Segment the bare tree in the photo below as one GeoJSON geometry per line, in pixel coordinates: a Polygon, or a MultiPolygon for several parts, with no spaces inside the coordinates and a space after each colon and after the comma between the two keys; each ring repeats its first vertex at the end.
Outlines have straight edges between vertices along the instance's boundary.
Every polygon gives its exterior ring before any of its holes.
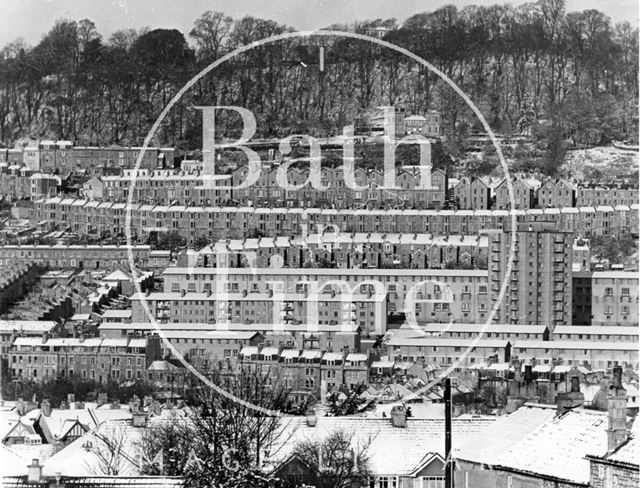
{"type": "Polygon", "coordinates": [[[91,465],[90,469],[94,471],[96,475],[118,476],[127,463],[135,464],[134,462],[126,453],[127,437],[124,427],[120,422],[112,424],[107,424],[102,428],[94,432],[90,440],[87,440],[84,447],[97,458],[97,465],[91,465]]]}
{"type": "MultiPolygon", "coordinates": [[[[163,454],[163,474],[185,477],[188,487],[253,487],[268,486],[270,480],[263,470],[264,458],[287,443],[284,437],[291,435],[278,411],[285,405],[288,394],[274,378],[273,372],[267,372],[248,367],[240,367],[233,370],[220,365],[208,374],[211,380],[225,390],[226,395],[195,382],[188,391],[187,407],[183,418],[160,422],[149,428],[143,436],[141,446],[145,457],[152,460],[161,450],[163,454]]],[[[152,466],[142,467],[145,474],[158,474],[157,467],[152,466]]]]}
{"type": "Polygon", "coordinates": [[[324,439],[315,441],[305,441],[296,446],[293,454],[308,468],[305,482],[317,488],[353,488],[366,486],[371,475],[368,451],[373,439],[355,440],[353,433],[342,430],[335,430],[324,439]]]}

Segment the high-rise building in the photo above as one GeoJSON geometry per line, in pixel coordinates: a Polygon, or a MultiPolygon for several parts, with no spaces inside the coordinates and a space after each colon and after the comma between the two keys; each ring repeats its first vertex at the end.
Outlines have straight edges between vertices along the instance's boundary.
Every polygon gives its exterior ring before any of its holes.
{"type": "MultiPolygon", "coordinates": [[[[573,233],[530,227],[525,230],[521,228],[517,230],[513,265],[502,304],[494,320],[501,323],[526,324],[546,324],[551,331],[557,325],[570,325],[572,318],[572,255],[573,233]]],[[[507,230],[489,231],[489,278],[493,303],[498,300],[500,290],[506,275],[511,248],[512,234],[507,230]]]]}

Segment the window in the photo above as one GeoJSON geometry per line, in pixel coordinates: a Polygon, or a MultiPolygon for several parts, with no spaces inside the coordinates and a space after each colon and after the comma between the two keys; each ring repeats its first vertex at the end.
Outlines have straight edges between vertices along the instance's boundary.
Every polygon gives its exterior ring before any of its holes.
{"type": "Polygon", "coordinates": [[[432,476],[425,476],[421,477],[422,483],[420,488],[444,488],[444,477],[432,476]]]}
{"type": "Polygon", "coordinates": [[[383,476],[378,478],[377,488],[397,488],[397,479],[394,477],[389,477],[383,476]]]}

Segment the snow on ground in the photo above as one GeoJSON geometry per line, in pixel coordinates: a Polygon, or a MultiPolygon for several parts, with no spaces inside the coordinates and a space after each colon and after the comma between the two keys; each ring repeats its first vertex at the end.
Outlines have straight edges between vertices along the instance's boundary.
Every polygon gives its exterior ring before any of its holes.
{"type": "Polygon", "coordinates": [[[613,147],[597,147],[595,148],[567,151],[565,167],[573,172],[573,176],[579,179],[588,178],[593,171],[600,172],[604,181],[613,178],[632,178],[637,180],[640,161],[640,153],[618,149],[613,147]]]}

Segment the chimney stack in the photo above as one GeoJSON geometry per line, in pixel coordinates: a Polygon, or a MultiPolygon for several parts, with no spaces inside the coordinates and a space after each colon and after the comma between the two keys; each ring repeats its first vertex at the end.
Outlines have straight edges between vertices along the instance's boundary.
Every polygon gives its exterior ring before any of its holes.
{"type": "Polygon", "coordinates": [[[584,396],[580,390],[579,376],[571,376],[571,390],[568,392],[564,392],[556,394],[557,414],[558,416],[574,408],[581,407],[584,403],[584,396]]]}
{"type": "Polygon", "coordinates": [[[97,402],[97,406],[99,407],[108,403],[108,398],[106,393],[102,392],[100,393],[98,393],[97,402]]]}
{"type": "Polygon", "coordinates": [[[43,414],[45,417],[49,417],[51,414],[51,405],[49,400],[47,399],[43,399],[41,403],[41,410],[43,414]]]}
{"type": "Polygon", "coordinates": [[[132,426],[135,427],[142,427],[142,428],[146,427],[147,423],[147,416],[145,412],[138,409],[137,411],[133,411],[132,416],[132,426]]]}
{"type": "Polygon", "coordinates": [[[317,415],[315,409],[311,409],[307,412],[306,416],[306,420],[307,426],[311,427],[315,427],[317,423],[317,415]]]}
{"type": "Polygon", "coordinates": [[[156,416],[160,416],[162,413],[162,405],[156,400],[154,400],[151,405],[150,408],[151,412],[156,416]]]}
{"type": "Polygon", "coordinates": [[[28,465],[27,480],[28,483],[37,483],[39,484],[42,480],[42,465],[39,464],[39,460],[36,458],[32,459],[32,464],[28,465]]]}
{"type": "Polygon", "coordinates": [[[405,406],[397,405],[392,408],[390,414],[393,427],[405,428],[406,426],[407,416],[405,406]]]}
{"type": "Polygon", "coordinates": [[[524,382],[529,383],[533,381],[532,368],[532,364],[526,364],[524,367],[524,382]]]}
{"type": "Polygon", "coordinates": [[[607,441],[608,454],[613,452],[628,439],[629,434],[626,421],[627,417],[627,394],[625,389],[622,385],[622,366],[614,366],[613,371],[613,375],[608,395],[608,418],[607,441]]]}
{"type": "Polygon", "coordinates": [[[130,411],[133,413],[141,411],[140,410],[140,399],[135,396],[130,400],[129,405],[130,411]]]}
{"type": "Polygon", "coordinates": [[[25,415],[26,413],[26,409],[24,401],[22,397],[21,397],[17,399],[16,409],[17,413],[21,416],[25,415]]]}
{"type": "Polygon", "coordinates": [[[143,406],[145,407],[149,407],[153,402],[153,397],[150,395],[145,395],[143,401],[143,406]]]}

